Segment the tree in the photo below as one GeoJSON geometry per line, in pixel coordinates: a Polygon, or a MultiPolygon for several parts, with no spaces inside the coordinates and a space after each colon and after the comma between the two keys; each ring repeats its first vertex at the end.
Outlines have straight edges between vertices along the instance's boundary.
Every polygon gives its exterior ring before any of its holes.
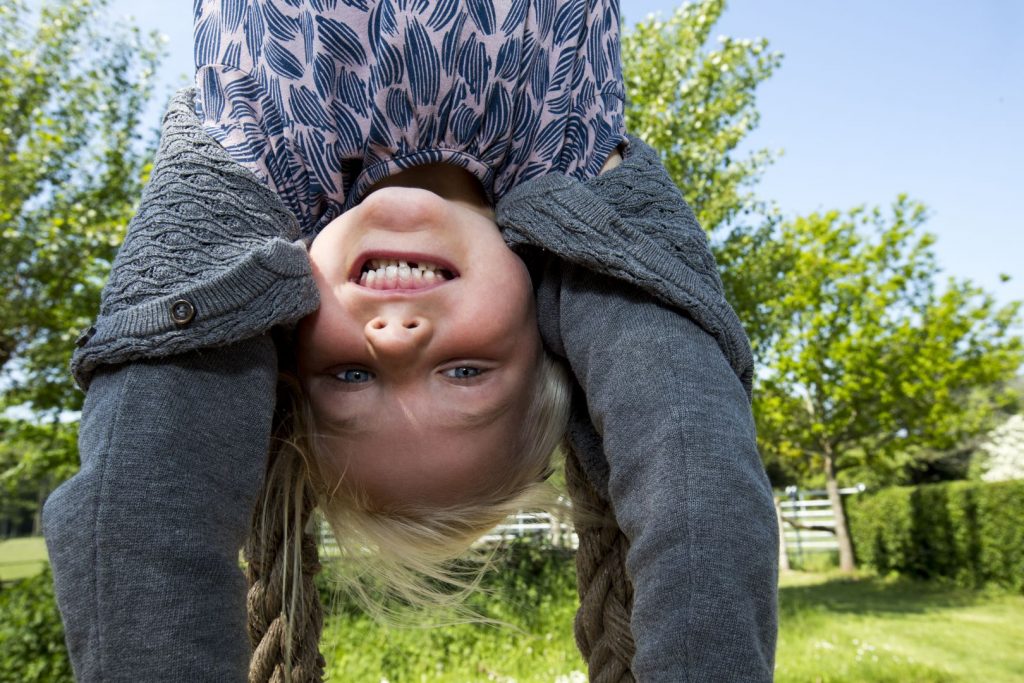
{"type": "Polygon", "coordinates": [[[784,287],[785,264],[773,241],[777,213],[753,195],[753,188],[773,155],[762,149],[741,157],[736,150],[759,122],[755,90],[781,65],[781,54],[770,52],[765,39],[736,39],[720,35],[715,49],[707,48],[712,31],[725,9],[725,0],[705,0],[683,5],[667,19],[652,18],[624,31],[622,41],[623,67],[627,99],[626,120],[628,130],[660,151],[664,164],[710,236],[727,297],[744,324],[752,344],[755,361],[760,365],[764,339],[772,337],[771,320],[764,303],[777,297],[784,287]]]}
{"type": "Polygon", "coordinates": [[[900,196],[888,216],[878,209],[813,215],[782,223],[774,240],[788,263],[785,295],[769,303],[776,333],[767,343],[755,404],[761,452],[800,467],[806,476],[816,470],[823,475],[835,517],[842,570],[853,570],[853,555],[838,489],[838,474],[845,469],[864,466],[889,483],[913,462],[914,454],[929,450],[947,450],[990,428],[998,410],[1013,401],[1012,392],[1005,388],[1024,360],[1023,340],[1012,331],[1020,322],[1021,301],[997,308],[992,296],[968,282],[949,278],[943,291],[938,291],[933,236],[921,230],[926,217],[924,207],[900,196]]]}
{"type": "Polygon", "coordinates": [[[145,40],[136,29],[113,31],[100,24],[99,13],[106,0],[67,0],[43,6],[35,31],[27,29],[28,9],[21,0],[0,5],[0,201],[0,226],[4,238],[0,253],[4,291],[10,295],[0,304],[0,365],[4,372],[4,406],[27,403],[37,411],[77,409],[81,396],[72,390],[65,367],[77,330],[88,323],[97,310],[98,293],[138,196],[151,149],[140,144],[139,117],[151,94],[150,78],[158,60],[155,36],[145,40]]]}
{"type": "MultiPolygon", "coordinates": [[[[98,309],[99,292],[140,191],[152,151],[152,139],[142,140],[138,120],[151,95],[151,81],[160,53],[156,36],[143,37],[137,29],[111,28],[100,20],[106,0],[64,0],[43,5],[35,22],[24,0],[5,0],[0,6],[0,232],[0,286],[6,295],[0,301],[0,412],[18,405],[21,419],[4,421],[1,460],[17,464],[0,473],[0,484],[10,487],[26,477],[36,477],[62,463],[53,463],[53,444],[66,442],[58,416],[81,407],[81,394],[73,387],[66,369],[77,331],[88,325],[98,309]],[[36,447],[26,447],[27,437],[36,438],[36,447]],[[33,460],[31,453],[50,454],[33,460]],[[13,449],[24,455],[13,459],[13,449]]],[[[73,448],[64,454],[65,465],[75,460],[73,448]]]]}
{"type": "Polygon", "coordinates": [[[652,18],[624,31],[622,39],[623,75],[628,104],[626,112],[627,129],[662,153],[663,162],[707,232],[715,232],[743,212],[757,206],[750,190],[771,157],[765,149],[738,160],[736,156],[737,146],[760,121],[755,105],[755,90],[781,63],[781,54],[767,52],[767,41],[719,37],[717,49],[705,49],[714,26],[725,10],[725,0],[706,0],[681,6],[668,19],[652,18]]]}

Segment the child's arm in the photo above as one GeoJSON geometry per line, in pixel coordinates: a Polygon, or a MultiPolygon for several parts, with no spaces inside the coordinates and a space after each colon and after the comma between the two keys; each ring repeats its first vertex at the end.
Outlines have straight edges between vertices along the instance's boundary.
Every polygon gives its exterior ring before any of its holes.
{"type": "Polygon", "coordinates": [[[87,389],[92,372],[100,366],[163,357],[199,349],[220,346],[265,333],[277,325],[292,323],[316,309],[318,299],[305,245],[299,241],[298,223],[279,198],[250,172],[235,162],[217,142],[205,134],[194,111],[194,90],[185,88],[175,95],[164,118],[160,146],[139,209],[130,224],[102,296],[100,314],[95,323],[80,339],[70,366],[81,388],[87,389]]]}
{"type": "Polygon", "coordinates": [[[545,291],[541,304],[544,340],[559,342],[585,394],[589,419],[600,438],[590,439],[575,430],[590,428],[586,420],[574,419],[573,443],[590,479],[601,487],[602,474],[619,525],[631,542],[626,564],[634,589],[631,629],[637,646],[632,669],[638,681],[771,681],[775,646],[777,537],[770,490],[756,448],[753,420],[745,390],[714,339],[686,316],[657,302],[642,290],[570,265],[560,275],[560,287],[545,291]],[[602,450],[585,450],[596,442],[602,450]]]}
{"type": "Polygon", "coordinates": [[[246,681],[250,652],[246,631],[245,583],[238,562],[265,469],[276,380],[276,352],[267,335],[223,347],[150,362],[136,362],[97,371],[89,389],[80,429],[81,471],[48,498],[44,512],[45,530],[68,647],[77,681],[246,681]]]}
{"type": "Polygon", "coordinates": [[[314,310],[317,298],[304,245],[294,242],[297,225],[280,200],[203,133],[193,110],[192,93],[186,90],[175,96],[165,121],[154,170],[103,295],[100,317],[82,338],[71,365],[81,386],[89,387],[78,438],[83,469],[50,496],[44,510],[44,525],[72,662],[79,680],[245,680],[249,653],[245,631],[245,586],[237,563],[266,465],[277,374],[277,356],[267,331],[314,310]]]}
{"type": "Polygon", "coordinates": [[[631,628],[637,644],[632,673],[640,680],[772,680],[776,627],[777,532],[770,488],[757,452],[748,394],[752,372],[749,344],[724,296],[704,234],[651,149],[634,140],[623,166],[585,183],[551,175],[514,189],[497,208],[507,240],[529,258],[540,246],[549,256],[538,293],[538,316],[546,344],[567,359],[586,396],[586,415],[573,415],[573,441],[589,479],[614,508],[618,523],[631,542],[626,566],[635,591],[631,628]]]}

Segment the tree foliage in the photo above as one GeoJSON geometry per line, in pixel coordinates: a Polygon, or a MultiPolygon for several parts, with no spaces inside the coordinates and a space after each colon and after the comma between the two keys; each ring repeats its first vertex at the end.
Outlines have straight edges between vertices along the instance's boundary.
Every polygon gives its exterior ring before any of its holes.
{"type": "Polygon", "coordinates": [[[1013,329],[1020,324],[1021,301],[998,307],[993,297],[969,282],[949,278],[940,292],[932,235],[921,230],[926,217],[924,207],[900,196],[888,214],[878,209],[818,214],[781,223],[774,241],[788,264],[785,294],[769,303],[775,331],[766,348],[755,404],[760,450],[769,458],[786,465],[802,479],[822,474],[834,504],[841,555],[852,569],[852,552],[844,544],[843,516],[836,488],[840,471],[855,468],[878,484],[899,483],[921,454],[951,449],[990,428],[999,409],[1007,406],[1016,398],[1007,386],[1024,359],[1024,345],[1013,329]]]}
{"type": "Polygon", "coordinates": [[[65,645],[64,631],[54,594],[51,575],[48,568],[36,576],[0,586],[0,680],[24,683],[61,683],[74,681],[73,672],[65,645]]]}
{"type": "Polygon", "coordinates": [[[1007,406],[1014,398],[1009,391],[983,391],[1009,382],[1024,358],[1021,338],[1012,333],[1020,321],[1020,301],[998,307],[993,297],[967,281],[948,280],[940,292],[932,236],[921,229],[926,217],[924,207],[900,196],[888,215],[879,209],[813,215],[782,223],[775,242],[790,255],[786,294],[772,303],[772,314],[782,323],[770,344],[759,384],[758,418],[763,450],[814,466],[826,451],[837,453],[836,471],[864,465],[897,478],[908,457],[921,448],[948,449],[991,427],[995,409],[1007,406]]]}
{"type": "Polygon", "coordinates": [[[755,97],[757,86],[771,75],[781,62],[781,54],[768,52],[768,41],[719,37],[716,49],[705,48],[726,4],[724,0],[704,0],[683,5],[667,19],[651,18],[622,33],[623,74],[628,104],[626,116],[627,129],[661,152],[664,163],[706,230],[712,233],[755,204],[751,189],[771,156],[765,149],[740,158],[736,149],[759,121],[755,97]]]}
{"type": "Polygon", "coordinates": [[[44,4],[35,23],[23,0],[9,0],[0,5],[0,232],[0,276],[5,297],[0,302],[0,371],[2,375],[0,409],[22,404],[37,413],[78,409],[81,395],[72,388],[66,369],[76,332],[96,314],[99,292],[140,191],[150,149],[140,141],[139,117],[151,94],[150,78],[160,57],[155,36],[143,37],[137,29],[112,29],[99,21],[105,0],[66,0],[44,4]]]}
{"type": "Polygon", "coordinates": [[[36,13],[23,0],[6,0],[0,6],[0,285],[6,295],[0,300],[0,411],[8,416],[0,422],[0,488],[5,498],[5,517],[21,508],[36,508],[48,489],[75,470],[77,461],[73,426],[61,420],[80,408],[82,395],[73,386],[67,369],[77,331],[89,325],[98,308],[99,293],[140,192],[152,151],[152,136],[143,140],[140,116],[151,97],[151,79],[160,55],[156,36],[144,36],[135,28],[110,27],[101,18],[107,0],[63,0],[45,3],[36,13]]]}

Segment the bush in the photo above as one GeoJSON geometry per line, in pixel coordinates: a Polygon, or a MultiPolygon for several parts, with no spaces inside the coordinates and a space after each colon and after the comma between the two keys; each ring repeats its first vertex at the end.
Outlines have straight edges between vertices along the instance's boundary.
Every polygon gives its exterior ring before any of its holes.
{"type": "Polygon", "coordinates": [[[327,615],[321,648],[327,660],[328,680],[378,681],[384,679],[395,682],[428,680],[443,683],[469,681],[554,681],[586,669],[573,641],[573,618],[578,605],[572,552],[542,547],[527,541],[515,541],[496,555],[493,571],[485,576],[481,592],[472,595],[467,606],[486,621],[447,623],[442,627],[427,627],[414,615],[400,624],[409,628],[384,626],[356,609],[336,609],[327,615]]]}
{"type": "Polygon", "coordinates": [[[65,645],[63,627],[54,596],[50,571],[48,567],[43,573],[5,585],[0,588],[0,681],[45,682],[73,681],[72,670],[65,645]]]}
{"type": "Polygon", "coordinates": [[[882,573],[894,572],[924,579],[945,578],[966,586],[979,586],[989,582],[1024,592],[1024,481],[991,482],[956,482],[892,488],[848,501],[849,525],[858,560],[882,573]]]}

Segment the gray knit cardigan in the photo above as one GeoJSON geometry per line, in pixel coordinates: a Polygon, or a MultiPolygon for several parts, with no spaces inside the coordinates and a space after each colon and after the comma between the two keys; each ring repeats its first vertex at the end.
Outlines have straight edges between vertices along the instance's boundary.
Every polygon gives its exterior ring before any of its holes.
{"type": "MultiPolygon", "coordinates": [[[[244,602],[236,560],[261,480],[273,408],[276,361],[268,332],[316,310],[317,294],[298,224],[278,198],[203,133],[193,111],[193,90],[178,92],[166,116],[153,174],[114,265],[95,324],[80,336],[71,369],[87,396],[80,436],[82,471],[50,496],[43,514],[58,599],[77,676],[82,680],[245,680],[244,602]]],[[[548,349],[566,359],[579,386],[569,434],[589,479],[611,505],[631,544],[626,564],[635,592],[631,627],[637,645],[632,670],[640,681],[771,680],[775,646],[777,533],[770,489],[757,453],[750,404],[752,365],[749,344],[722,287],[704,234],[651,148],[633,138],[622,165],[586,183],[555,175],[532,180],[509,193],[496,208],[506,242],[525,258],[535,278],[541,332],[548,349]]]]}

